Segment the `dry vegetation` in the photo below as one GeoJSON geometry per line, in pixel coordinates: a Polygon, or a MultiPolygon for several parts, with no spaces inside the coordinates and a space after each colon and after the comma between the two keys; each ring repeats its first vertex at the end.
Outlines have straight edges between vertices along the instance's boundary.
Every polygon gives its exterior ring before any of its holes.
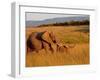
{"type": "Polygon", "coordinates": [[[56,36],[57,37],[62,41],[60,42],[68,45],[72,44],[76,44],[77,45],[73,48],[71,48],[67,51],[69,52],[63,53],[45,53],[45,51],[43,50],[39,51],[39,53],[33,53],[35,52],[27,53],[26,54],[26,67],[39,66],[52,66],[57,65],[55,66],[60,65],[68,65],[83,64],[89,64],[89,26],[87,25],[82,26],[84,25],[80,26],[72,26],[66,27],[60,26],[62,27],[58,26],[60,27],[53,26],[51,27],[46,27],[30,28],[26,28],[26,39],[27,39],[29,35],[33,32],[38,31],[38,32],[41,31],[45,31],[45,30],[49,31],[53,31],[56,36]]]}

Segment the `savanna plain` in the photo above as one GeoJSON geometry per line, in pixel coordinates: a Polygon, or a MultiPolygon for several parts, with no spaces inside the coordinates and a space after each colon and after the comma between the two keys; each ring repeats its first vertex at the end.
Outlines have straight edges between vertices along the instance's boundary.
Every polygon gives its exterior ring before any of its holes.
{"type": "Polygon", "coordinates": [[[27,39],[32,32],[41,31],[39,32],[44,31],[52,31],[55,35],[58,39],[59,37],[60,42],[64,44],[69,45],[69,46],[75,44],[75,47],[71,48],[69,48],[67,52],[63,53],[55,53],[51,54],[49,53],[45,53],[45,50],[44,49],[40,51],[38,52],[40,53],[31,53],[33,52],[29,53],[31,52],[26,53],[26,67],[30,67],[45,66],[58,66],[67,65],[65,66],[70,65],[78,65],[82,64],[80,65],[88,64],[90,63],[89,58],[90,60],[89,47],[89,25],[80,25],[76,26],[53,26],[37,27],[30,27],[26,28],[26,41],[27,39]]]}

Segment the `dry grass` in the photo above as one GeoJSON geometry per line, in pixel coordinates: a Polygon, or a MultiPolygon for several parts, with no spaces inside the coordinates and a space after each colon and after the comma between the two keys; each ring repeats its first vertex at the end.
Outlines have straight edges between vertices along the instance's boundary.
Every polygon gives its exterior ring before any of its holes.
{"type": "Polygon", "coordinates": [[[84,64],[89,64],[89,32],[86,30],[88,30],[88,26],[84,26],[76,27],[78,26],[74,27],[76,26],[72,27],[74,26],[66,27],[59,27],[51,26],[53,27],[49,27],[33,28],[27,28],[26,31],[26,38],[28,38],[28,37],[32,32],[36,31],[40,32],[38,31],[43,31],[47,30],[49,31],[53,31],[56,36],[61,40],[61,42],[65,44],[67,43],[71,44],[69,43],[74,43],[77,45],[73,48],[71,48],[67,51],[69,52],[63,53],[46,53],[44,52],[46,51],[42,50],[38,53],[33,52],[29,53],[26,53],[26,67],[42,66],[50,66],[65,65],[69,65],[84,64]]]}
{"type": "Polygon", "coordinates": [[[38,31],[36,32],[43,31],[47,31],[45,30],[50,31],[52,31],[56,36],[58,38],[63,41],[61,42],[64,43],[89,43],[89,35],[88,31],[89,27],[86,25],[84,26],[76,26],[72,27],[74,26],[64,27],[61,26],[57,27],[54,26],[50,27],[45,27],[31,28],[27,28],[26,31],[26,38],[33,32],[38,31]]]}

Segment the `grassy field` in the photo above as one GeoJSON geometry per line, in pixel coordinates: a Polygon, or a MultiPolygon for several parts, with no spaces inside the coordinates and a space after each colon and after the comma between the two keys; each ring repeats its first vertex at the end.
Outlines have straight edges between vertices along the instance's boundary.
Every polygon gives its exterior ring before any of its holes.
{"type": "Polygon", "coordinates": [[[63,53],[57,53],[51,54],[47,53],[46,54],[44,50],[39,51],[39,53],[26,53],[26,67],[42,66],[50,66],[65,65],[69,65],[84,64],[89,64],[89,26],[87,25],[83,25],[85,26],[70,26],[66,27],[60,26],[59,27],[53,26],[49,27],[51,26],[46,27],[30,28],[26,28],[26,40],[31,33],[36,31],[39,32],[47,30],[48,31],[53,31],[53,32],[57,38],[59,38],[61,43],[68,44],[68,45],[72,44],[76,44],[77,45],[73,48],[71,48],[67,51],[69,52],[63,53]]]}

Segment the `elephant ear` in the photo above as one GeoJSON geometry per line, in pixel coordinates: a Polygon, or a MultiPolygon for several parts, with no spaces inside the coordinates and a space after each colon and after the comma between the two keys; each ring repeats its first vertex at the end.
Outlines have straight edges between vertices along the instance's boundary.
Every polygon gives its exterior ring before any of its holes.
{"type": "Polygon", "coordinates": [[[52,44],[53,43],[51,37],[50,38],[50,33],[47,31],[46,30],[42,36],[41,35],[42,40],[50,44],[52,44]]]}
{"type": "Polygon", "coordinates": [[[56,43],[56,39],[54,33],[52,32],[50,32],[49,35],[53,42],[56,43]]]}

